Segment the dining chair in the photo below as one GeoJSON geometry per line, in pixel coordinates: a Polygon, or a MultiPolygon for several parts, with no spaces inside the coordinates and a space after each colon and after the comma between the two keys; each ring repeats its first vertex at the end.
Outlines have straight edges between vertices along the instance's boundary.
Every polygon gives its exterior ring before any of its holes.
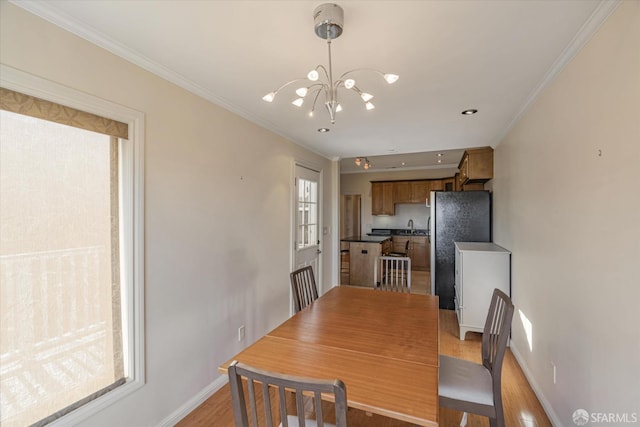
{"type": "Polygon", "coordinates": [[[377,256],[374,265],[374,289],[390,291],[411,293],[411,259],[408,257],[384,256],[377,256]]]}
{"type": "Polygon", "coordinates": [[[318,298],[318,293],[313,271],[312,266],[307,266],[296,270],[290,274],[290,279],[293,295],[295,312],[298,312],[306,307],[318,298]]]}
{"type": "Polygon", "coordinates": [[[234,361],[228,368],[229,381],[231,390],[233,411],[236,427],[250,427],[249,420],[251,416],[251,426],[256,427],[263,425],[270,427],[274,425],[273,415],[279,413],[280,427],[347,427],[347,409],[346,386],[341,380],[322,380],[296,377],[262,370],[234,361]],[[336,424],[325,422],[321,395],[328,395],[328,399],[334,402],[336,424]],[[306,419],[302,415],[305,411],[305,400],[312,396],[315,404],[315,419],[306,419]],[[287,414],[286,395],[295,396],[295,407],[298,415],[287,414]],[[242,379],[246,380],[248,396],[246,397],[242,379]],[[264,416],[264,424],[258,422],[259,414],[264,416]],[[247,399],[249,404],[247,409],[247,399]]]}
{"type": "Polygon", "coordinates": [[[514,307],[509,297],[502,291],[494,289],[482,336],[482,365],[465,360],[443,355],[439,356],[439,402],[440,406],[464,412],[461,427],[466,424],[467,412],[489,417],[491,427],[505,427],[501,388],[501,378],[502,366],[511,327],[514,307]]]}

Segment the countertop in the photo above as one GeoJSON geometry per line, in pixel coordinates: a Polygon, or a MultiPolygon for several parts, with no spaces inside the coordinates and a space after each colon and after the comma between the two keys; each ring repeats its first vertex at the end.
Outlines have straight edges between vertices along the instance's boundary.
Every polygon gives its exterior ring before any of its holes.
{"type": "Polygon", "coordinates": [[[391,236],[351,236],[341,239],[342,242],[351,242],[372,243],[381,243],[387,240],[391,239],[391,236]]]}
{"type": "Polygon", "coordinates": [[[371,233],[367,233],[367,235],[372,236],[382,236],[380,235],[389,236],[429,236],[428,230],[424,229],[416,229],[412,230],[408,229],[372,229],[371,233]]]}
{"type": "Polygon", "coordinates": [[[461,251],[471,251],[494,252],[502,252],[511,253],[508,250],[494,243],[490,242],[454,242],[455,246],[461,251]]]}

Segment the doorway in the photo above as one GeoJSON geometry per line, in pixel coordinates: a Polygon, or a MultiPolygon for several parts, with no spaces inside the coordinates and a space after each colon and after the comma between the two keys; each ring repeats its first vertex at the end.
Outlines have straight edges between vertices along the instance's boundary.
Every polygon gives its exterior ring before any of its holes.
{"type": "Polygon", "coordinates": [[[295,167],[293,215],[294,215],[293,270],[311,265],[318,287],[322,283],[320,273],[320,225],[321,192],[320,187],[320,172],[297,163],[295,167]]]}

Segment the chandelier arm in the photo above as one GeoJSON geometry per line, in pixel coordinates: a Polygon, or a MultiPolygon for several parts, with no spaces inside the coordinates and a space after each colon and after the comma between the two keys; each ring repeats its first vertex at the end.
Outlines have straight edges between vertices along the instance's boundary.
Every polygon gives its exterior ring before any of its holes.
{"type": "MultiPolygon", "coordinates": [[[[321,93],[322,89],[323,88],[319,88],[316,92],[315,95],[311,110],[312,112],[316,110],[315,109],[316,103],[320,93],[321,93]]],[[[324,86],[323,84],[322,86],[324,86]]]]}
{"type": "Polygon", "coordinates": [[[362,96],[363,92],[356,86],[355,86],[350,90],[352,90],[358,94],[360,96],[362,96]]]}
{"type": "Polygon", "coordinates": [[[384,78],[385,73],[382,72],[376,69],[370,68],[359,68],[347,71],[340,76],[340,79],[344,79],[347,75],[357,72],[362,71],[370,71],[380,75],[380,76],[384,78]]]}
{"type": "Polygon", "coordinates": [[[274,93],[276,96],[279,91],[287,86],[300,81],[307,80],[306,78],[299,78],[288,82],[282,85],[272,93],[274,93]]]}
{"type": "Polygon", "coordinates": [[[329,74],[329,73],[325,67],[321,64],[320,64],[314,69],[316,70],[320,69],[324,72],[325,76],[327,79],[328,80],[330,79],[329,74]]]}

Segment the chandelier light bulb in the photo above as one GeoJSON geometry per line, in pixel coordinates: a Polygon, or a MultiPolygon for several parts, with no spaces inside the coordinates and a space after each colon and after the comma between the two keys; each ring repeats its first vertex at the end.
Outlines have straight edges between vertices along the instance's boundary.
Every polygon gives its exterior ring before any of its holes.
{"type": "Polygon", "coordinates": [[[358,166],[360,166],[362,162],[362,159],[359,157],[358,156],[355,160],[355,164],[358,166]]]}
{"type": "Polygon", "coordinates": [[[344,84],[345,88],[350,89],[352,89],[355,85],[355,80],[351,79],[346,79],[344,82],[344,84]]]}
{"type": "Polygon", "coordinates": [[[298,107],[301,107],[303,105],[304,101],[304,99],[302,98],[298,98],[293,101],[292,100],[292,104],[298,107]]]}
{"type": "Polygon", "coordinates": [[[342,110],[341,104],[338,104],[335,111],[337,112],[341,112],[342,110]]]}
{"type": "Polygon", "coordinates": [[[399,76],[395,74],[385,74],[384,77],[388,84],[392,84],[396,82],[399,78],[399,76]]]}
{"type": "Polygon", "coordinates": [[[310,111],[309,111],[308,115],[309,117],[313,117],[314,115],[314,111],[312,110],[310,111]]]}
{"type": "Polygon", "coordinates": [[[315,70],[311,70],[307,75],[307,78],[312,81],[316,81],[319,79],[319,75],[318,71],[314,69],[315,70]]]}
{"type": "Polygon", "coordinates": [[[374,96],[368,93],[364,92],[360,95],[364,102],[366,102],[370,101],[373,97],[374,96]]]}
{"type": "Polygon", "coordinates": [[[365,106],[367,110],[371,110],[375,108],[374,104],[370,103],[372,102],[367,102],[365,105],[365,106]]]}
{"type": "Polygon", "coordinates": [[[304,87],[303,87],[296,89],[296,94],[300,97],[304,98],[306,95],[308,91],[308,88],[304,87]]]}
{"type": "Polygon", "coordinates": [[[274,93],[276,92],[271,92],[267,94],[262,98],[262,99],[267,102],[272,102],[274,99],[276,94],[274,93]]]}

